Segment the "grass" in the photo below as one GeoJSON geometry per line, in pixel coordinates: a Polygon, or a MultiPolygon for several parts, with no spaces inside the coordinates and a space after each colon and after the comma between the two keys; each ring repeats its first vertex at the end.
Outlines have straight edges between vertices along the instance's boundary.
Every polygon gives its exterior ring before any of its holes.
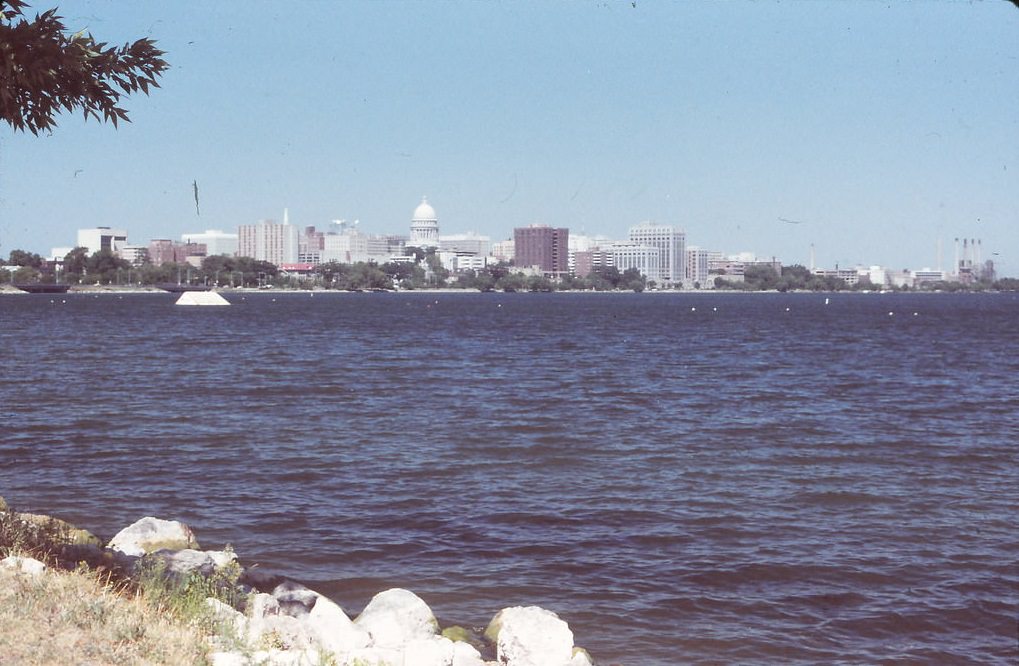
{"type": "Polygon", "coordinates": [[[208,663],[209,637],[223,633],[204,600],[211,596],[235,607],[244,599],[237,582],[241,569],[236,563],[220,568],[209,577],[196,573],[181,575],[169,573],[164,562],[142,560],[140,566],[126,568],[101,547],[100,539],[59,519],[17,512],[0,497],[0,560],[9,555],[31,556],[50,565],[45,575],[33,577],[0,567],[0,664],[201,664],[208,663]]]}
{"type": "Polygon", "coordinates": [[[208,664],[208,644],[200,627],[182,621],[148,602],[143,595],[128,596],[120,593],[108,579],[88,570],[63,571],[51,569],[41,576],[30,576],[0,567],[0,663],[23,664],[27,666],[66,663],[101,665],[146,664],[208,664]]]}

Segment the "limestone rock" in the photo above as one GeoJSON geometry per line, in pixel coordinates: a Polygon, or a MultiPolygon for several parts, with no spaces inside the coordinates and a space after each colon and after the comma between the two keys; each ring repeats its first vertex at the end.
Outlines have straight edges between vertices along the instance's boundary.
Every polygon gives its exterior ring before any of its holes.
{"type": "Polygon", "coordinates": [[[1,495],[0,498],[0,512],[4,512],[8,510],[9,506],[5,500],[1,495]]]}
{"type": "Polygon", "coordinates": [[[146,561],[156,561],[164,563],[167,573],[178,576],[185,576],[192,573],[198,573],[206,577],[210,576],[216,571],[236,561],[236,555],[229,551],[201,551],[192,549],[174,550],[160,550],[146,556],[146,561]]]}
{"type": "Polygon", "coordinates": [[[318,598],[311,609],[305,621],[316,643],[324,649],[335,654],[344,654],[369,645],[370,637],[368,631],[354,624],[338,605],[322,595],[318,595],[318,598]]]}
{"type": "Polygon", "coordinates": [[[241,613],[229,605],[213,597],[207,597],[205,602],[210,611],[212,616],[220,626],[222,630],[220,633],[225,633],[233,637],[240,638],[246,635],[247,631],[247,618],[241,613]]]}
{"type": "Polygon", "coordinates": [[[200,548],[192,530],[185,524],[175,521],[169,521],[151,517],[145,517],[122,530],[110,540],[108,547],[129,556],[140,556],[163,549],[172,550],[195,549],[200,548]]]}
{"type": "Polygon", "coordinates": [[[454,651],[451,666],[485,666],[485,663],[480,652],[475,647],[468,643],[456,641],[453,645],[454,651]]]}
{"type": "Polygon", "coordinates": [[[454,654],[454,643],[450,640],[441,636],[433,635],[426,638],[420,638],[409,641],[404,648],[404,666],[449,666],[452,662],[454,654]]]}
{"type": "Polygon", "coordinates": [[[18,571],[33,576],[41,575],[46,569],[46,565],[40,561],[30,557],[12,556],[7,557],[0,562],[0,566],[18,571]]]}
{"type": "Polygon", "coordinates": [[[438,623],[427,604],[412,592],[398,587],[376,594],[353,624],[367,631],[371,638],[370,645],[375,646],[401,648],[414,639],[426,639],[438,634],[438,623]]]}
{"type": "Polygon", "coordinates": [[[494,617],[485,634],[496,642],[498,662],[507,666],[569,666],[573,657],[573,634],[566,623],[555,614],[542,608],[532,606],[505,608],[494,617]]]}
{"type": "Polygon", "coordinates": [[[343,666],[410,666],[411,662],[404,663],[404,654],[401,649],[389,647],[365,647],[350,652],[342,662],[343,666]]]}
{"type": "Polygon", "coordinates": [[[573,652],[573,656],[568,666],[594,666],[594,660],[585,648],[574,647],[573,652]]]}
{"type": "Polygon", "coordinates": [[[63,520],[42,514],[18,513],[18,517],[21,521],[41,526],[46,525],[57,531],[61,532],[66,538],[68,544],[75,545],[101,546],[101,540],[90,532],[79,528],[63,520]]]}

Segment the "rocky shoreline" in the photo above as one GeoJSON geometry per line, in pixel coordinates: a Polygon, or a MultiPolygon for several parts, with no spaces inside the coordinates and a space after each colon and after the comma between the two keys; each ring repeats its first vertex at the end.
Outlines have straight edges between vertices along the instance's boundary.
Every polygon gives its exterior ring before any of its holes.
{"type": "MultiPolygon", "coordinates": [[[[426,602],[409,590],[396,588],[380,591],[356,617],[349,616],[339,604],[293,580],[241,564],[233,550],[202,550],[192,529],[181,522],[145,517],[120,531],[106,543],[89,532],[48,516],[12,512],[0,497],[0,510],[26,524],[43,525],[62,534],[63,543],[55,560],[67,568],[81,562],[134,575],[156,575],[169,581],[228,587],[233,594],[203,598],[206,615],[213,620],[214,631],[209,637],[209,662],[214,666],[311,666],[321,664],[340,666],[595,666],[587,651],[574,645],[574,636],[566,622],[550,611],[536,606],[503,608],[496,613],[487,627],[441,627],[426,602]]],[[[0,565],[24,576],[46,576],[46,565],[34,558],[13,554],[0,561],[0,565]]]]}

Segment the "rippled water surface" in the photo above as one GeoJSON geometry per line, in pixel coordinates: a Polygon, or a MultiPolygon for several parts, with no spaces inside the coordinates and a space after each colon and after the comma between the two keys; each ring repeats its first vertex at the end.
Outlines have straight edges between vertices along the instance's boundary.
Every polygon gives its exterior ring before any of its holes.
{"type": "Polygon", "coordinates": [[[145,514],[190,522],[207,548],[231,542],[243,558],[289,575],[329,594],[354,614],[381,588],[405,585],[424,597],[443,623],[483,625],[504,605],[535,604],[557,611],[602,664],[963,662],[1015,663],[1019,543],[1019,299],[1013,295],[833,295],[816,295],[254,294],[229,296],[232,308],[176,308],[172,295],[1,296],[0,493],[18,507],[62,516],[106,537],[145,514]]]}

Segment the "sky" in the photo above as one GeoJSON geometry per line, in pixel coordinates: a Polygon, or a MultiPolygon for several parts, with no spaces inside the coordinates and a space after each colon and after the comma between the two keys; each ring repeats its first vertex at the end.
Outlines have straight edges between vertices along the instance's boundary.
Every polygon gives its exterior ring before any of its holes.
{"type": "Polygon", "coordinates": [[[52,247],[73,246],[78,228],[100,225],[126,228],[130,243],[275,219],[323,229],[334,219],[358,220],[365,233],[409,233],[410,217],[425,194],[437,213],[442,234],[473,231],[503,240],[517,227],[537,223],[568,227],[574,233],[625,238],[629,226],[647,220],[684,227],[690,245],[808,265],[813,244],[818,267],[939,268],[951,268],[955,238],[980,238],[984,259],[994,259],[1000,275],[1019,276],[1019,9],[1007,2],[538,2],[134,2],[33,0],[32,12],[57,6],[69,30],[88,29],[99,41],[122,43],[146,36],[156,40],[170,66],[157,90],[125,100],[132,122],[115,127],[64,114],[51,134],[37,137],[0,126],[0,257],[16,247],[48,255],[52,247]],[[196,211],[192,187],[199,185],[200,211],[196,211]]]}

